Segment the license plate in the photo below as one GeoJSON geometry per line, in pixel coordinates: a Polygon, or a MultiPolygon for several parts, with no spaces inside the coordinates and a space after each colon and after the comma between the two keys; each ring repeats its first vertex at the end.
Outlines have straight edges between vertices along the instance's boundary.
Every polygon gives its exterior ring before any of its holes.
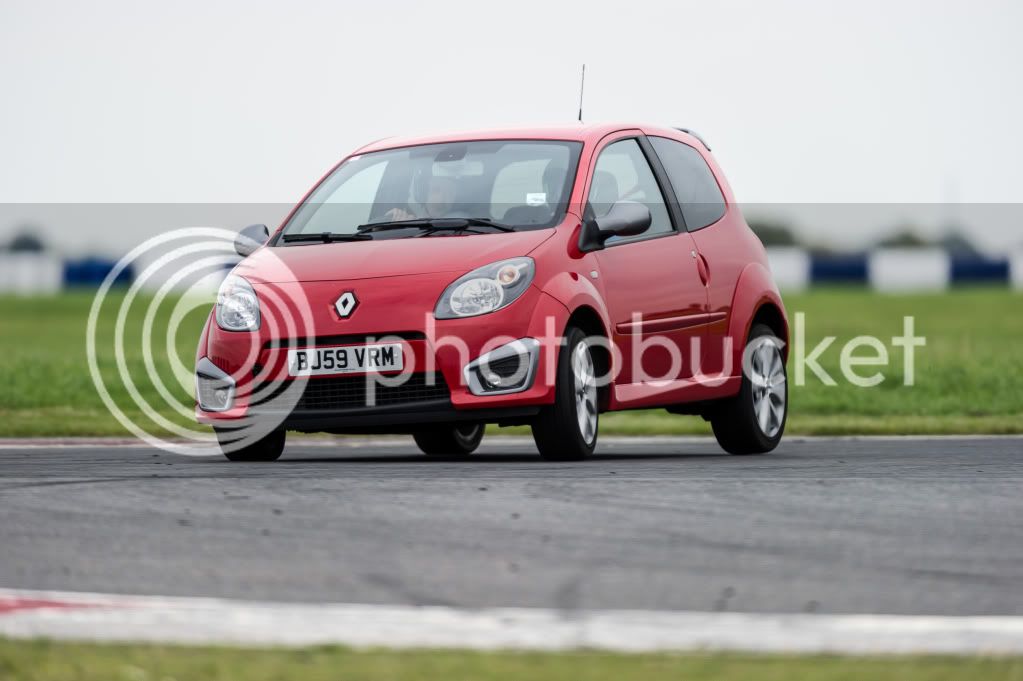
{"type": "Polygon", "coordinates": [[[402,345],[398,343],[390,344],[294,349],[288,351],[288,368],[290,376],[332,375],[337,374],[398,371],[404,368],[402,345]]]}

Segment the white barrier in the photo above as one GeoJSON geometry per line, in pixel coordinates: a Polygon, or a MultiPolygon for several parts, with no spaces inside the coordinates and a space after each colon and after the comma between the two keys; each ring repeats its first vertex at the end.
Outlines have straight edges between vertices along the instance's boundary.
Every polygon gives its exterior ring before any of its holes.
{"type": "Polygon", "coordinates": [[[894,248],[875,251],[868,257],[868,280],[873,289],[880,291],[910,291],[943,290],[948,287],[950,280],[950,260],[947,253],[940,249],[898,249],[894,248]]]}
{"type": "Polygon", "coordinates": [[[811,261],[809,253],[804,249],[793,247],[776,247],[766,249],[771,271],[779,288],[784,291],[799,291],[804,290],[810,285],[811,271],[811,261]]]}
{"type": "Polygon", "coordinates": [[[1011,286],[1017,290],[1023,290],[1023,249],[1010,255],[1009,266],[1010,271],[1009,273],[1011,286]]]}
{"type": "Polygon", "coordinates": [[[53,253],[18,252],[0,252],[0,293],[11,293],[22,295],[55,293],[62,289],[63,282],[63,260],[53,253]]]}

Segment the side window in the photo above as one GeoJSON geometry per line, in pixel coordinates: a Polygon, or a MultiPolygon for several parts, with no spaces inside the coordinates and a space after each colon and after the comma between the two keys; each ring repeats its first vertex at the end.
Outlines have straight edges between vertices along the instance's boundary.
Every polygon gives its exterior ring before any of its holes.
{"type": "Polygon", "coordinates": [[[700,152],[686,144],[666,138],[653,136],[648,138],[667,173],[676,197],[680,204],[687,228],[691,231],[703,228],[719,220],[725,214],[725,201],[717,182],[700,152]]]}
{"type": "MultiPolygon", "coordinates": [[[[627,139],[610,144],[601,151],[597,161],[588,196],[587,212],[596,217],[605,216],[616,201],[631,201],[643,203],[649,208],[652,218],[651,227],[641,235],[632,239],[641,239],[653,234],[673,231],[665,202],[654,175],[636,139],[627,139]]],[[[613,237],[609,242],[624,240],[613,237]]]]}

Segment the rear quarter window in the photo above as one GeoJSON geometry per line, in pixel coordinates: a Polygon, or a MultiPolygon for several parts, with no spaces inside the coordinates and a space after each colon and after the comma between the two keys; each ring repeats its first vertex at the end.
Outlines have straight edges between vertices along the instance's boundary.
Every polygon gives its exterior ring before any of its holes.
{"type": "Polygon", "coordinates": [[[690,146],[675,140],[656,136],[648,138],[668,175],[672,188],[681,208],[688,230],[693,231],[709,226],[723,217],[726,207],[724,197],[712,172],[700,152],[690,146]]]}

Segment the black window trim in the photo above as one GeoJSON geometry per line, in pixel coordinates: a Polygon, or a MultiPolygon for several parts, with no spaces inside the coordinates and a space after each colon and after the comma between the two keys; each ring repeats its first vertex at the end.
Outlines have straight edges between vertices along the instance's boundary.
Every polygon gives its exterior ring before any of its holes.
{"type": "Polygon", "coordinates": [[[678,232],[688,232],[689,230],[679,203],[675,194],[668,175],[662,163],[653,146],[645,134],[640,138],[640,145],[643,150],[652,169],[668,208],[669,214],[672,218],[673,225],[678,232]]]}
{"type": "MultiPolygon", "coordinates": [[[[697,228],[690,228],[686,225],[685,230],[690,233],[696,232],[713,226],[722,220],[728,212],[729,206],[728,201],[717,177],[701,152],[694,146],[680,140],[662,135],[651,135],[648,137],[654,137],[676,143],[693,149],[704,163],[721,196],[724,207],[724,212],[717,220],[697,228]]],[[[680,217],[681,224],[685,225],[683,211],[668,177],[652,144],[645,138],[646,144],[650,145],[650,153],[657,157],[658,166],[664,174],[664,178],[667,182],[670,189],[671,202],[674,209],[680,217]]]]}
{"type": "MultiPolygon", "coordinates": [[[[644,134],[640,133],[636,133],[614,138],[598,149],[591,166],[595,170],[601,154],[609,147],[617,143],[628,140],[635,140],[652,171],[657,185],[660,191],[668,213],[671,229],[665,232],[660,232],[647,235],[640,235],[605,244],[604,248],[614,248],[657,239],[674,236],[687,232],[683,217],[666,174],[652,147],[644,134]]],[[[593,180],[591,176],[586,191],[586,200],[583,207],[584,219],[589,205],[589,194],[593,180]]]]}

